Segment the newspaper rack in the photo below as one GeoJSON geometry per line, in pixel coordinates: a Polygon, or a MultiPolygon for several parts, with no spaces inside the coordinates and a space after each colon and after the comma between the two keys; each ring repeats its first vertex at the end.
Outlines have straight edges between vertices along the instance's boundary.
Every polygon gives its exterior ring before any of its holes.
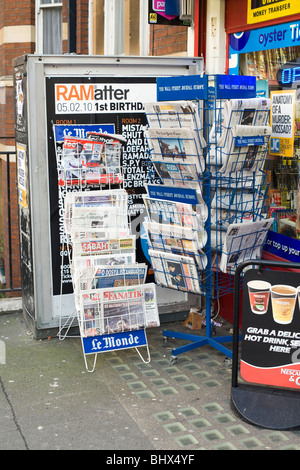
{"type": "MultiPolygon", "coordinates": [[[[226,86],[220,86],[220,76],[204,77],[204,90],[210,85],[210,98],[204,91],[203,96],[192,97],[186,102],[180,101],[180,93],[168,102],[164,95],[158,95],[159,102],[146,107],[148,122],[147,136],[150,156],[152,181],[159,182],[161,188],[160,205],[156,204],[156,211],[146,202],[148,221],[147,227],[149,251],[156,282],[162,286],[204,296],[205,302],[206,332],[205,337],[163,330],[163,336],[183,339],[190,343],[172,350],[171,362],[175,361],[180,354],[208,343],[232,359],[232,350],[222,345],[233,340],[231,336],[213,338],[214,323],[211,312],[211,304],[218,303],[219,297],[234,291],[233,278],[237,265],[246,260],[260,258],[268,230],[274,219],[265,220],[264,204],[267,192],[265,159],[271,131],[268,125],[270,100],[255,98],[255,90],[235,98],[237,86],[226,92],[232,82],[251,78],[226,76],[226,86]],[[179,188],[187,192],[187,204],[192,189],[199,199],[189,213],[190,220],[186,224],[180,211],[170,211],[170,193],[174,203],[182,203],[182,197],[176,200],[179,188]],[[175,225],[181,226],[182,232],[181,237],[194,241],[193,248],[188,249],[173,236],[173,243],[170,243],[170,234],[165,232],[175,225]],[[162,224],[159,232],[163,241],[158,239],[157,232],[153,233],[150,223],[162,224]],[[174,258],[177,263],[177,280],[170,270],[174,258]],[[194,235],[183,234],[187,225],[194,235]],[[203,240],[205,234],[205,243],[196,244],[195,240],[203,240]],[[202,216],[206,206],[206,217],[202,216]]],[[[165,89],[172,90],[172,78],[167,78],[165,89]]],[[[158,89],[164,89],[164,78],[158,80],[158,89]]]]}
{"type": "Polygon", "coordinates": [[[88,372],[94,371],[99,353],[122,349],[134,348],[145,363],[150,362],[150,355],[145,328],[159,325],[155,285],[146,283],[147,265],[135,261],[135,235],[132,235],[128,214],[128,195],[123,187],[123,180],[120,163],[122,137],[91,133],[86,139],[66,138],[57,154],[59,203],[63,214],[63,238],[61,272],[61,297],[62,299],[66,258],[72,281],[75,306],[74,311],[65,316],[61,309],[58,336],[61,341],[68,336],[72,326],[79,328],[85,365],[88,372]],[[147,355],[145,359],[140,351],[140,347],[146,347],[147,355]],[[90,367],[86,358],[95,355],[90,367]],[[74,149],[77,154],[74,158],[74,149]]]}

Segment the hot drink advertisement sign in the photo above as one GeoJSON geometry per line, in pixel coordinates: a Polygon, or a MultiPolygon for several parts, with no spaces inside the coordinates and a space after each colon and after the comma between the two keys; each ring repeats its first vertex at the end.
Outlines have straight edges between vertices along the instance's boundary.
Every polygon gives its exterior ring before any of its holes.
{"type": "Polygon", "coordinates": [[[241,376],[246,382],[296,389],[300,389],[300,273],[266,270],[262,272],[250,268],[244,275],[243,283],[242,326],[241,360],[240,367],[241,376]]]}

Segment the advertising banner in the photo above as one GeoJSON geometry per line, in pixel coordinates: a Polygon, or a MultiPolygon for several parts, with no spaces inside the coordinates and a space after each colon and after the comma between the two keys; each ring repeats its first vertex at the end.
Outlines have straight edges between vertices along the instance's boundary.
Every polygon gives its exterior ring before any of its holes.
{"type": "MultiPolygon", "coordinates": [[[[88,132],[106,133],[120,135],[125,139],[122,155],[122,163],[124,182],[124,187],[129,195],[128,202],[128,211],[134,226],[133,230],[134,234],[140,223],[139,217],[144,206],[142,196],[145,192],[144,183],[150,182],[146,139],[142,128],[147,124],[143,103],[156,100],[156,77],[47,77],[46,82],[48,134],[48,155],[51,216],[50,222],[51,230],[51,239],[53,295],[61,295],[61,278],[56,274],[61,272],[61,260],[66,250],[63,234],[63,201],[59,200],[56,151],[60,151],[64,137],[73,137],[85,139],[88,132]]],[[[68,266],[64,266],[64,273],[63,293],[71,293],[73,288],[68,266]]],[[[137,255],[143,257],[137,261],[144,261],[143,252],[137,245],[137,255]]],[[[63,199],[63,191],[59,191],[63,199]]]]}
{"type": "Polygon", "coordinates": [[[271,105],[270,122],[272,129],[269,152],[272,155],[277,155],[293,157],[294,151],[295,102],[296,98],[296,90],[290,90],[288,91],[271,91],[271,105]]]}
{"type": "MultiPolygon", "coordinates": [[[[239,74],[239,55],[259,51],[266,51],[274,49],[278,49],[297,46],[299,45],[300,32],[299,29],[299,23],[295,21],[291,22],[278,24],[260,28],[256,28],[252,30],[242,31],[235,33],[229,35],[229,74],[239,74]]],[[[297,3],[297,13],[299,12],[299,8],[297,0],[294,0],[295,4],[297,3]]],[[[286,2],[279,2],[282,3],[288,3],[286,2]]],[[[247,1],[251,3],[250,0],[247,1]]],[[[272,63],[270,65],[272,68],[272,63]]]]}
{"type": "Polygon", "coordinates": [[[257,270],[251,269],[244,274],[243,291],[242,347],[241,354],[241,375],[243,379],[250,383],[275,386],[296,389],[300,389],[300,339],[299,324],[300,320],[299,297],[300,285],[298,273],[265,270],[261,272],[257,270]]]}

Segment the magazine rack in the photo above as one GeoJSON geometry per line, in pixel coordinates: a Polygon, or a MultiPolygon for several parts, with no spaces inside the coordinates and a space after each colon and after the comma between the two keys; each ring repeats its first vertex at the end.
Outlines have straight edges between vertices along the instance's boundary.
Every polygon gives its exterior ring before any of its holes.
{"type": "MultiPolygon", "coordinates": [[[[79,141],[84,143],[83,150],[93,152],[89,156],[94,166],[85,167],[85,159],[72,170],[73,177],[65,167],[69,156],[69,147],[79,146],[75,138],[67,138],[61,154],[58,158],[58,183],[60,203],[63,208],[63,236],[64,242],[63,251],[67,251],[75,303],[75,309],[62,324],[62,310],[60,317],[59,339],[65,339],[76,319],[81,339],[85,365],[88,372],[94,371],[98,354],[118,349],[135,348],[143,362],[150,362],[150,357],[145,328],[159,325],[155,288],[155,284],[145,284],[147,269],[146,264],[136,262],[135,251],[135,235],[132,235],[128,215],[128,194],[122,187],[123,178],[120,169],[120,145],[111,146],[107,135],[108,142],[101,146],[98,137],[79,141]],[[146,347],[148,357],[144,358],[140,351],[140,347],[146,347]],[[94,355],[92,366],[88,366],[87,355],[94,355]],[[96,165],[100,161],[109,162],[110,166],[96,165]]],[[[61,279],[61,295],[62,292],[65,256],[62,256],[61,279]]],[[[74,168],[74,161],[72,156],[70,165],[74,168]]]]}
{"type": "MultiPolygon", "coordinates": [[[[244,260],[260,258],[267,233],[273,219],[265,220],[264,204],[267,192],[265,161],[270,134],[268,123],[270,101],[256,98],[238,99],[227,99],[223,91],[218,98],[219,76],[207,78],[210,91],[214,90],[209,99],[184,102],[179,101],[169,102],[161,101],[146,107],[148,122],[147,134],[150,158],[153,168],[152,181],[159,179],[160,187],[154,193],[160,204],[152,197],[149,205],[149,197],[145,198],[148,220],[146,227],[148,234],[149,253],[156,281],[161,286],[203,295],[206,301],[206,335],[200,336],[163,330],[163,336],[186,340],[190,343],[172,350],[171,361],[176,361],[178,354],[208,344],[232,358],[232,351],[222,344],[233,340],[231,336],[213,338],[214,323],[211,313],[211,304],[218,301],[219,297],[234,291],[233,275],[237,266],[244,260]],[[186,191],[186,203],[191,195],[187,192],[193,190],[199,199],[196,207],[182,210],[182,198],[178,197],[174,188],[186,191]],[[174,236],[171,244],[168,231],[175,224],[181,228],[181,237],[189,241],[189,249],[174,236]],[[190,218],[189,227],[194,234],[184,234],[186,222],[183,217],[187,212],[190,218]],[[177,281],[170,268],[175,257],[177,264],[177,281]],[[170,193],[173,204],[177,209],[170,210],[170,193]],[[153,235],[153,222],[157,224],[153,235]],[[186,129],[189,125],[189,141],[186,129]],[[206,217],[202,216],[206,206],[206,217]],[[162,239],[158,240],[157,232],[162,239]]],[[[172,89],[172,81],[168,82],[168,88],[172,89]]]]}

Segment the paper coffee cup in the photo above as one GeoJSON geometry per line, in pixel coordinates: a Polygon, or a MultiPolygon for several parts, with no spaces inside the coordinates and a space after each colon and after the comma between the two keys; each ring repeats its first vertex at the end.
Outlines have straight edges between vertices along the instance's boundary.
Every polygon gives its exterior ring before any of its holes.
{"type": "Polygon", "coordinates": [[[269,301],[270,295],[271,284],[265,281],[257,280],[252,280],[247,283],[249,299],[250,303],[251,311],[256,314],[263,314],[267,312],[268,308],[269,301]]]}
{"type": "Polygon", "coordinates": [[[292,322],[294,313],[295,306],[297,298],[297,290],[295,287],[287,285],[275,285],[271,287],[271,293],[272,309],[274,321],[280,324],[288,324],[292,322]]]}

